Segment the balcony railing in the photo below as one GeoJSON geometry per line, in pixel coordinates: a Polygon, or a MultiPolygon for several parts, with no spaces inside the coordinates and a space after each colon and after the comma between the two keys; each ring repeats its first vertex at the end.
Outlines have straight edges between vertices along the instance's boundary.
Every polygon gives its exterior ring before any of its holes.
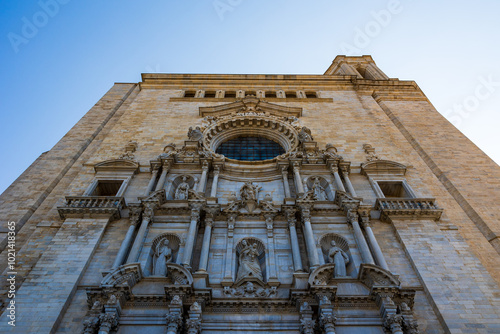
{"type": "Polygon", "coordinates": [[[418,219],[430,219],[439,220],[444,209],[439,208],[435,203],[435,198],[379,198],[376,203],[375,208],[381,211],[381,216],[383,219],[388,217],[395,218],[418,219]]]}
{"type": "Polygon", "coordinates": [[[105,196],[67,196],[65,205],[57,208],[61,219],[65,219],[70,216],[73,217],[82,217],[85,215],[104,215],[111,214],[113,219],[120,219],[120,210],[125,207],[125,202],[123,197],[105,196]]]}

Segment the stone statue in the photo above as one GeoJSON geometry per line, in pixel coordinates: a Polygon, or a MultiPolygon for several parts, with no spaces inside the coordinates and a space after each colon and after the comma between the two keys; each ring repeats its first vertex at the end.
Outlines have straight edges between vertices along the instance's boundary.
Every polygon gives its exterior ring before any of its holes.
{"type": "Polygon", "coordinates": [[[239,267],[237,275],[237,281],[243,278],[254,277],[259,279],[263,281],[262,271],[260,265],[258,257],[257,244],[249,245],[246,239],[242,241],[243,248],[240,253],[239,258],[239,267]]]}
{"type": "Polygon", "coordinates": [[[194,130],[191,126],[189,129],[188,136],[189,140],[194,141],[201,141],[203,137],[203,135],[199,126],[197,126],[194,130]]]}
{"type": "Polygon", "coordinates": [[[348,262],[349,264],[349,258],[347,254],[341,248],[337,247],[335,242],[333,239],[331,242],[331,247],[328,254],[331,263],[334,263],[335,266],[334,271],[334,277],[343,277],[347,276],[346,271],[346,266],[348,262]]]}
{"type": "Polygon", "coordinates": [[[155,255],[154,268],[153,272],[154,276],[161,276],[165,277],[167,274],[167,263],[171,262],[172,258],[172,252],[168,245],[170,240],[164,238],[159,244],[156,249],[155,255]]]}
{"type": "Polygon", "coordinates": [[[306,127],[302,127],[298,135],[299,140],[301,143],[305,142],[309,142],[313,141],[312,135],[310,129],[306,127]]]}
{"type": "Polygon", "coordinates": [[[316,177],[312,186],[312,190],[314,194],[315,199],[319,201],[323,201],[327,200],[327,195],[325,190],[321,185],[318,177],[316,177]]]}
{"type": "Polygon", "coordinates": [[[258,192],[261,188],[256,185],[253,185],[252,182],[246,182],[242,187],[240,190],[240,194],[241,200],[246,201],[252,200],[256,201],[258,197],[258,192]]]}
{"type": "Polygon", "coordinates": [[[188,198],[188,194],[190,187],[188,183],[186,182],[187,178],[186,176],[183,176],[182,181],[177,188],[175,194],[175,199],[178,200],[187,200],[188,198]]]}

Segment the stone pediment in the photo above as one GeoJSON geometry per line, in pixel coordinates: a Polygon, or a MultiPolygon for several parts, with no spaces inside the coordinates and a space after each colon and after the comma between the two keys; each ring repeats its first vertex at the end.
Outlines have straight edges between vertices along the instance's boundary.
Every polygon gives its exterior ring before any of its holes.
{"type": "Polygon", "coordinates": [[[368,176],[375,175],[383,175],[404,176],[408,167],[397,162],[386,160],[374,160],[369,162],[368,162],[361,165],[361,173],[368,176]]]}
{"type": "Polygon", "coordinates": [[[127,171],[135,173],[139,170],[139,163],[131,160],[121,159],[112,159],[95,164],[94,169],[96,172],[109,171],[127,171]]]}
{"type": "Polygon", "coordinates": [[[202,117],[211,116],[215,117],[231,115],[232,114],[237,115],[239,114],[244,115],[246,114],[250,116],[262,114],[263,115],[272,115],[280,117],[286,117],[290,116],[301,117],[302,113],[302,108],[298,107],[289,107],[270,103],[255,97],[247,97],[232,103],[209,107],[199,107],[199,115],[202,117]]]}

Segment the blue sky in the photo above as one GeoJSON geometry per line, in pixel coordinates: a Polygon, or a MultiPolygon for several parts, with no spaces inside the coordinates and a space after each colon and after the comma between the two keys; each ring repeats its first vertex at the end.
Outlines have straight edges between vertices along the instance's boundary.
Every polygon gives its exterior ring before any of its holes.
{"type": "Polygon", "coordinates": [[[49,150],[99,99],[116,82],[138,82],[143,72],[188,73],[224,73],[323,74],[337,54],[361,55],[370,53],[382,70],[391,77],[416,81],[438,110],[447,117],[465,134],[499,164],[500,160],[500,112],[500,45],[498,37],[500,30],[500,1],[428,1],[394,0],[347,1],[329,0],[308,1],[278,0],[121,1],[44,0],[38,1],[24,0],[20,1],[1,1],[0,6],[0,133],[2,153],[0,192],[4,190],[43,152],[49,150]]]}

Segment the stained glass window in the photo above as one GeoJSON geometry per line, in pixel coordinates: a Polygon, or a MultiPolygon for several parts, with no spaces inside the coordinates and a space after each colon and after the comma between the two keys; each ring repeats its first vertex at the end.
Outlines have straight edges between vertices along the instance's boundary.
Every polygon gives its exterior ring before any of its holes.
{"type": "Polygon", "coordinates": [[[257,161],[271,159],[285,153],[285,150],[277,143],[269,139],[261,137],[238,137],[222,143],[217,149],[216,153],[222,154],[228,158],[237,160],[250,161],[257,161]]]}

